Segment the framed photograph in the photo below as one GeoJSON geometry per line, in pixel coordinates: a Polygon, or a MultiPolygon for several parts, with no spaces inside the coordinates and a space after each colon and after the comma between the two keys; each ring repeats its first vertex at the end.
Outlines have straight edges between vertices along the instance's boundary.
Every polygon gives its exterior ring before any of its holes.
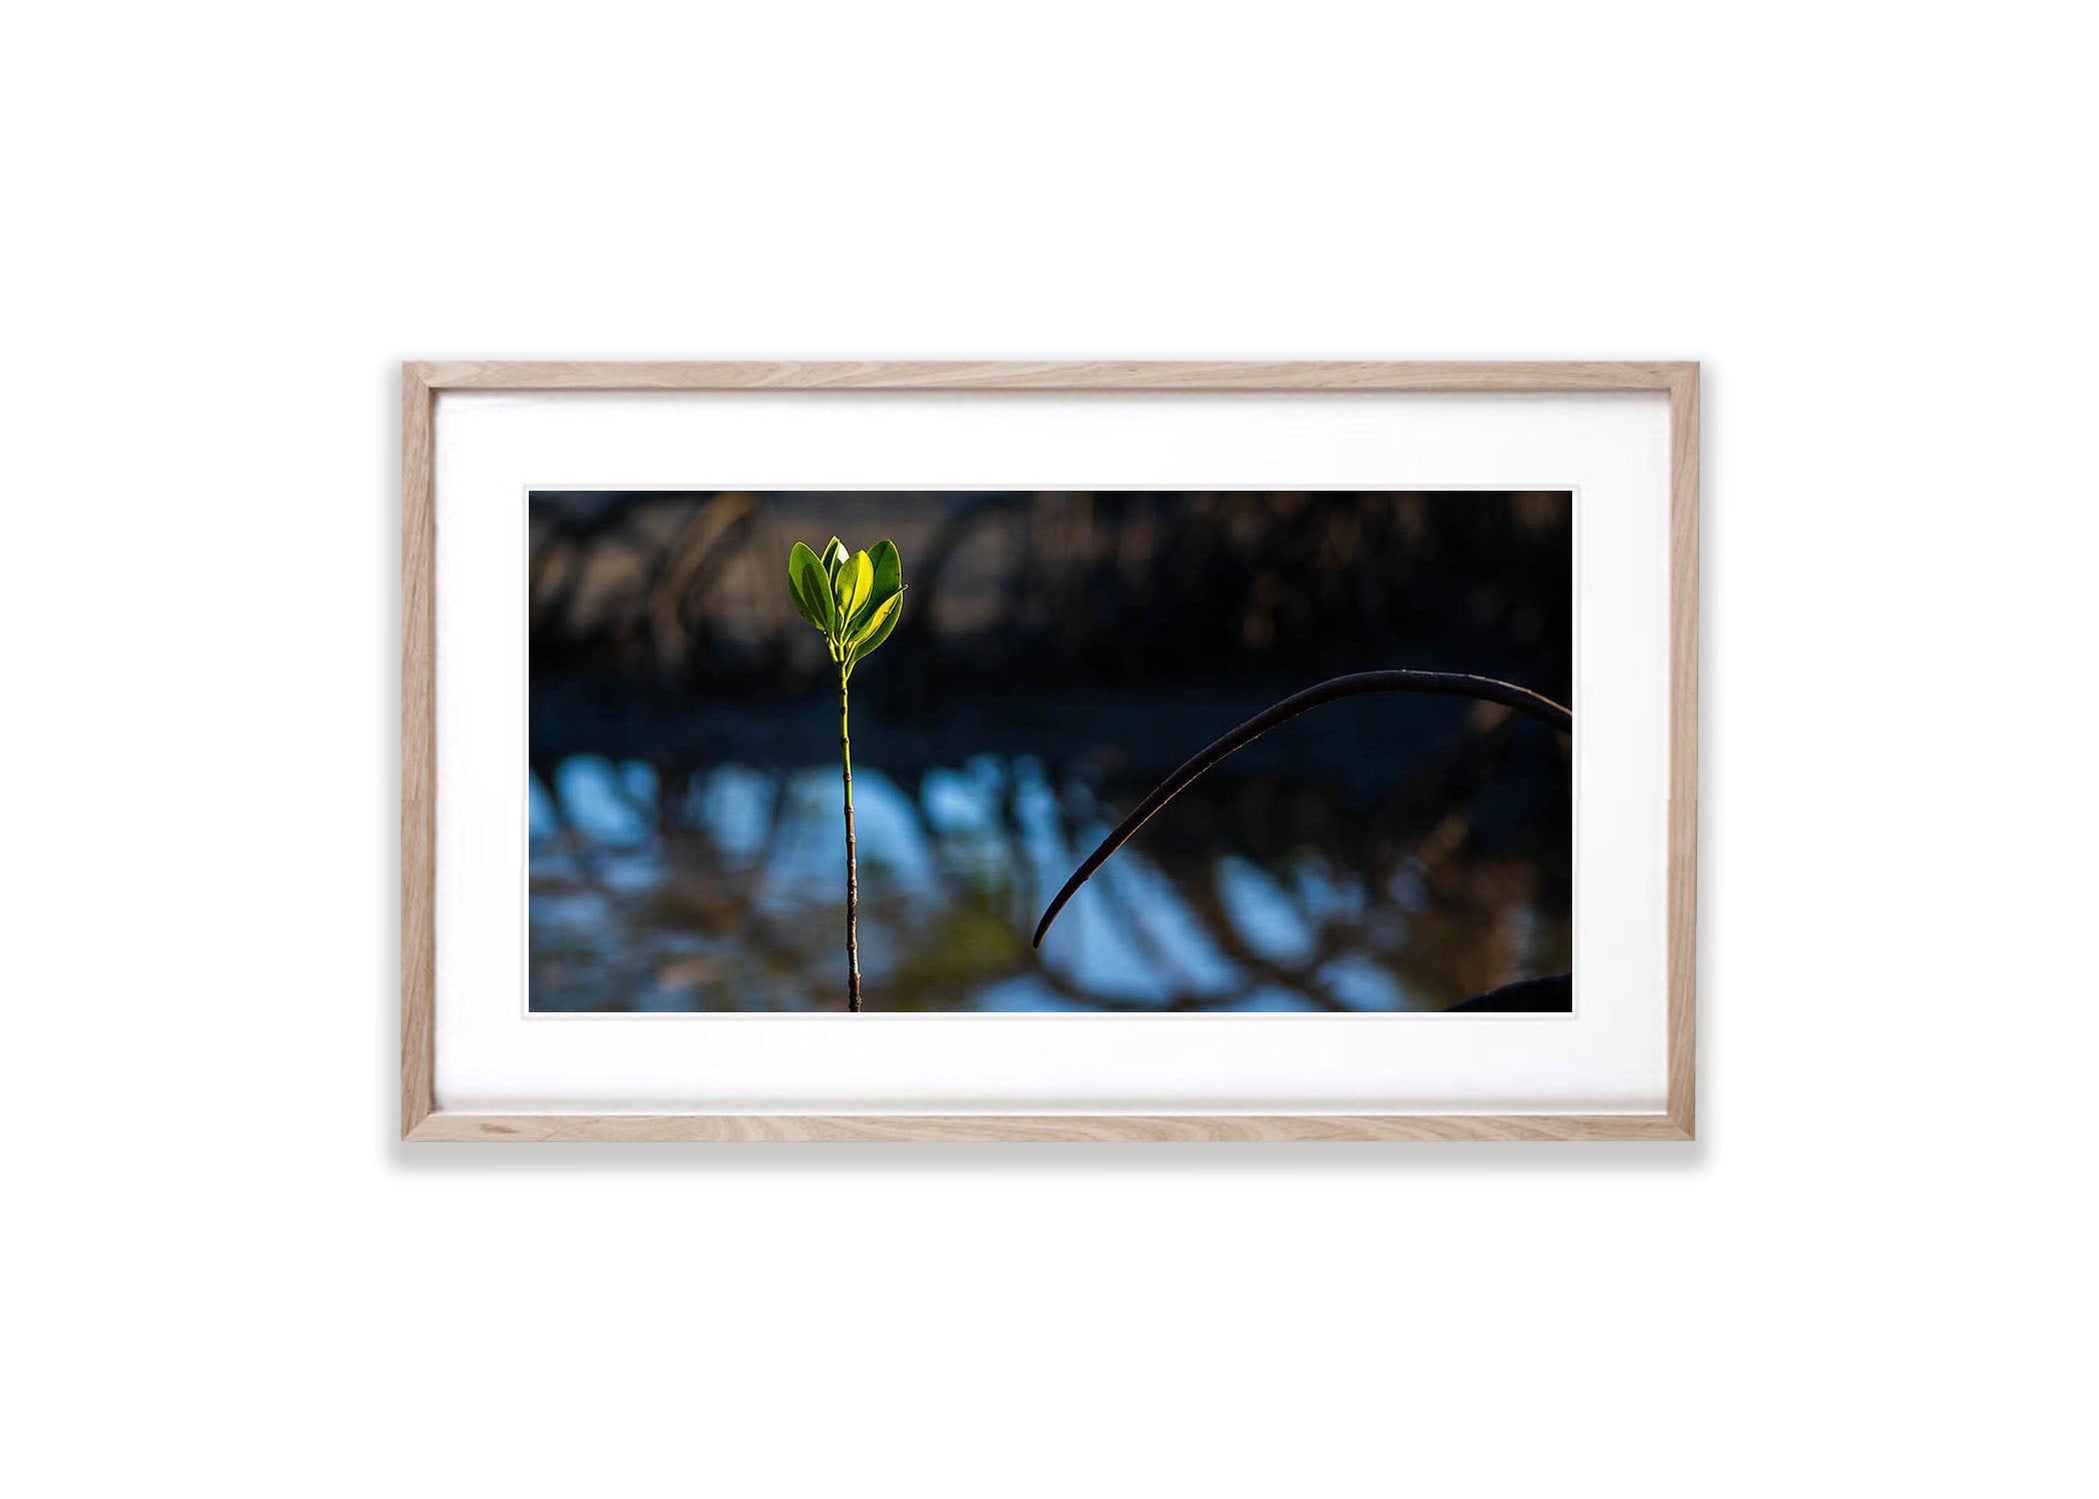
{"type": "Polygon", "coordinates": [[[407,1140],[1687,1140],[1693,1137],[1699,377],[1695,363],[1359,364],[803,364],[430,362],[404,366],[402,1129],[407,1140]]]}

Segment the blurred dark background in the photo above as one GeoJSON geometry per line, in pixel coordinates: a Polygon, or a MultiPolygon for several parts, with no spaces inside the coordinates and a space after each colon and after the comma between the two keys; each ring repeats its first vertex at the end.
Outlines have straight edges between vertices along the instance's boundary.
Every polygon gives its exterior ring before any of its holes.
{"type": "Polygon", "coordinates": [[[855,673],[851,689],[864,991],[870,1010],[1442,1010],[1502,985],[1570,968],[1571,758],[1566,738],[1487,704],[1385,695],[1345,700],[1272,732],[1183,793],[1077,895],[1037,953],[1027,939],[1047,900],[1104,832],[1173,768],[1218,734],[1289,693],[1341,672],[1402,666],[1497,675],[1571,705],[1572,497],[1565,493],[540,492],[530,498],[531,1009],[541,1011],[842,1009],[844,881],[834,666],[786,593],[790,543],[899,544],[909,591],[899,628],[855,673]]]}

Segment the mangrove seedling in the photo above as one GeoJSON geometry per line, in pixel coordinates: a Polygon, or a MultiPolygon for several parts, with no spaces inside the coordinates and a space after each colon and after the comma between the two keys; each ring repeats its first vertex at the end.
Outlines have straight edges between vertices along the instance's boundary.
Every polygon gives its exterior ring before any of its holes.
{"type": "Polygon", "coordinates": [[[800,541],[794,544],[789,557],[789,590],[798,612],[825,637],[838,673],[846,864],[846,945],[849,1011],[862,1009],[857,937],[857,875],[847,686],[855,665],[886,641],[898,621],[903,587],[899,550],[886,539],[870,550],[850,553],[834,535],[820,556],[800,541]]]}

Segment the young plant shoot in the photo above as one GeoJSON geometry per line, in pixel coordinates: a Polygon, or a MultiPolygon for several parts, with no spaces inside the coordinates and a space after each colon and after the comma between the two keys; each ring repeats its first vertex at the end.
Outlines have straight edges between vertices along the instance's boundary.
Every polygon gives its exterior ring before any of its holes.
{"type": "Polygon", "coordinates": [[[800,615],[823,634],[838,671],[846,862],[846,944],[849,1011],[862,1009],[857,946],[857,878],[847,686],[854,666],[886,641],[899,617],[903,587],[899,552],[893,543],[884,539],[870,550],[850,553],[834,535],[820,556],[801,542],[794,543],[789,558],[790,593],[800,615]]]}

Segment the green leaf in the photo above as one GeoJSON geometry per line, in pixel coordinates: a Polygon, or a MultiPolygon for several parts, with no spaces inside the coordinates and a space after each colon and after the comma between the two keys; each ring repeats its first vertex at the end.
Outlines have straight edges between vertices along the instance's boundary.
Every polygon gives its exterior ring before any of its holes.
{"type": "Polygon", "coordinates": [[[836,633],[837,616],[828,579],[816,555],[805,544],[798,542],[791,548],[789,562],[790,591],[799,611],[805,619],[828,637],[836,633]]]}
{"type": "Polygon", "coordinates": [[[902,589],[901,562],[898,550],[893,542],[886,539],[877,543],[869,553],[874,572],[874,579],[867,606],[870,611],[900,593],[902,589]]]}
{"type": "Polygon", "coordinates": [[[819,623],[811,617],[809,606],[803,595],[801,580],[805,567],[815,563],[814,555],[803,543],[797,542],[791,547],[787,571],[790,596],[797,610],[805,620],[813,624],[819,623]]]}
{"type": "Polygon", "coordinates": [[[902,586],[898,592],[876,606],[870,613],[858,632],[849,643],[847,665],[848,669],[880,646],[892,632],[901,613],[902,586]]]}
{"type": "Polygon", "coordinates": [[[840,567],[849,554],[840,540],[834,534],[820,556],[826,578],[834,587],[840,567]]]}
{"type": "Polygon", "coordinates": [[[873,582],[873,567],[868,554],[864,551],[854,554],[840,565],[835,578],[838,630],[841,638],[849,637],[857,613],[868,598],[873,582]]]}
{"type": "Polygon", "coordinates": [[[857,593],[849,603],[841,603],[840,635],[849,643],[858,636],[875,609],[902,591],[900,558],[893,543],[885,540],[870,551],[861,554],[840,570],[841,590],[847,582],[858,580],[847,576],[856,570],[859,562],[864,559],[872,570],[872,581],[865,590],[857,593]]]}

